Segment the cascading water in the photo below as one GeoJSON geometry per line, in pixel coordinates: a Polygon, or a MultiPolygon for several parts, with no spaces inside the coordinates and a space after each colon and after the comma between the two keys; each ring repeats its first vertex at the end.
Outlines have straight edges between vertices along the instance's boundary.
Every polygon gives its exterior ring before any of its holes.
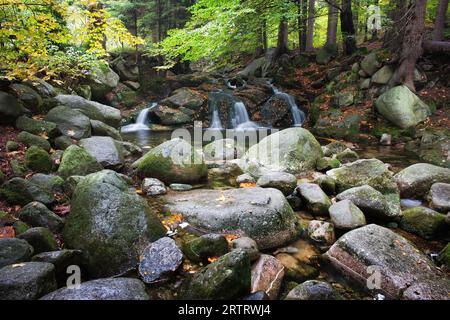
{"type": "Polygon", "coordinates": [[[148,126],[149,124],[149,114],[152,109],[157,106],[157,103],[153,103],[150,107],[142,110],[139,114],[137,118],[135,123],[122,127],[121,132],[124,133],[128,133],[146,130],[150,130],[148,126]]]}
{"type": "Polygon", "coordinates": [[[306,118],[305,113],[301,110],[300,109],[297,104],[294,97],[288,94],[281,91],[277,88],[270,84],[275,95],[281,99],[283,99],[289,106],[290,107],[293,118],[294,126],[298,127],[302,126],[306,118]]]}
{"type": "Polygon", "coordinates": [[[241,101],[236,101],[233,106],[233,111],[234,115],[232,119],[231,120],[232,127],[235,129],[254,129],[258,128],[258,125],[250,120],[245,104],[241,101]]]}

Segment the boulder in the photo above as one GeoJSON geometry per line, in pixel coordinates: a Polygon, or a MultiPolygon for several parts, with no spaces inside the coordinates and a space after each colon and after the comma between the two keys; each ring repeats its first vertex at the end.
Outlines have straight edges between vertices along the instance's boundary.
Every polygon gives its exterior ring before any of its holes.
{"type": "Polygon", "coordinates": [[[189,191],[193,189],[193,186],[188,184],[170,184],[169,188],[174,191],[181,192],[189,191]]]}
{"type": "Polygon", "coordinates": [[[87,176],[80,181],[76,187],[71,202],[71,213],[66,219],[66,223],[63,232],[63,238],[67,247],[82,250],[87,262],[87,268],[90,275],[94,277],[109,276],[121,274],[135,267],[139,260],[139,256],[148,244],[162,237],[166,232],[155,213],[151,211],[144,199],[138,196],[135,192],[130,190],[128,185],[119,174],[109,170],[105,170],[87,176]]]}
{"type": "Polygon", "coordinates": [[[246,237],[241,237],[234,240],[233,240],[231,244],[233,249],[241,249],[247,252],[249,256],[251,262],[253,262],[257,260],[260,256],[261,255],[257,244],[253,239],[246,237]]]}
{"type": "Polygon", "coordinates": [[[55,88],[52,85],[45,81],[41,79],[37,78],[34,79],[26,82],[29,86],[33,88],[42,98],[46,99],[54,97],[57,95],[55,88]]]}
{"type": "Polygon", "coordinates": [[[119,75],[114,72],[108,65],[104,64],[99,64],[93,67],[92,67],[87,79],[86,84],[90,86],[92,93],[92,98],[95,100],[100,100],[104,99],[105,95],[114,89],[118,84],[120,79],[119,75]]]}
{"type": "Polygon", "coordinates": [[[309,280],[299,285],[289,292],[285,300],[339,300],[343,300],[342,296],[327,282],[314,280],[309,280]]]}
{"type": "Polygon", "coordinates": [[[25,262],[30,260],[33,254],[33,247],[31,246],[24,240],[16,238],[0,238],[0,268],[9,265],[25,262]]]}
{"type": "Polygon", "coordinates": [[[37,146],[32,146],[26,151],[25,158],[25,164],[28,169],[34,172],[43,173],[50,173],[54,166],[53,160],[52,159],[48,152],[41,148],[37,146]]]}
{"type": "Polygon", "coordinates": [[[334,267],[357,282],[366,287],[372,280],[374,272],[380,272],[380,288],[375,292],[380,292],[390,299],[422,300],[427,299],[448,299],[448,293],[450,289],[450,281],[441,271],[437,269],[429,258],[415,247],[406,239],[390,230],[380,226],[372,224],[349,232],[342,237],[331,247],[326,256],[334,267]]]}
{"type": "Polygon", "coordinates": [[[185,109],[177,109],[173,108],[163,105],[159,105],[151,109],[151,113],[158,119],[161,124],[169,126],[176,125],[182,125],[187,124],[192,122],[192,116],[182,111],[188,111],[185,109]]]}
{"type": "Polygon", "coordinates": [[[271,172],[264,175],[259,178],[257,182],[257,186],[264,188],[272,188],[280,190],[285,196],[290,195],[294,191],[297,186],[297,178],[293,175],[288,173],[282,172],[271,172]]]}
{"type": "Polygon", "coordinates": [[[243,174],[243,171],[237,163],[233,161],[227,161],[216,165],[218,166],[208,170],[208,178],[209,186],[214,189],[219,188],[217,189],[223,188],[236,187],[240,187],[236,180],[239,176],[243,174]]]}
{"type": "Polygon", "coordinates": [[[320,49],[319,50],[316,55],[316,61],[317,63],[322,65],[326,65],[332,61],[333,59],[337,57],[338,53],[338,48],[336,44],[326,44],[320,49]]]}
{"type": "Polygon", "coordinates": [[[6,144],[5,148],[6,146],[6,150],[7,152],[11,152],[18,151],[20,148],[20,144],[15,141],[9,140],[9,142],[8,140],[6,144]]]}
{"type": "Polygon", "coordinates": [[[322,190],[318,185],[310,183],[303,183],[298,186],[297,191],[301,196],[307,205],[308,209],[315,215],[325,216],[328,215],[328,209],[332,204],[329,198],[322,190]]]}
{"type": "Polygon", "coordinates": [[[157,179],[151,178],[145,178],[142,183],[141,188],[144,193],[148,196],[154,196],[163,195],[167,193],[167,190],[164,183],[157,179]]]}
{"type": "Polygon", "coordinates": [[[353,105],[355,97],[354,97],[353,93],[349,92],[339,92],[341,93],[337,93],[334,97],[334,100],[337,107],[342,108],[344,108],[353,105]]]}
{"type": "Polygon", "coordinates": [[[122,152],[122,148],[110,137],[95,136],[90,138],[80,140],[79,145],[87,151],[92,157],[96,159],[99,164],[105,168],[112,169],[120,169],[124,164],[124,157],[122,152]]]}
{"type": "Polygon", "coordinates": [[[127,108],[131,108],[136,105],[137,97],[137,93],[124,84],[120,82],[117,87],[110,92],[105,96],[105,103],[113,107],[118,109],[127,108]]]}
{"type": "Polygon", "coordinates": [[[40,136],[31,134],[27,132],[23,131],[18,134],[17,139],[18,141],[22,143],[28,147],[30,147],[34,146],[39,147],[45,150],[45,151],[49,151],[51,148],[50,143],[44,138],[40,136]]]}
{"type": "Polygon", "coordinates": [[[364,72],[368,75],[371,76],[377,72],[381,66],[381,64],[378,60],[377,54],[376,53],[372,53],[368,55],[361,61],[361,67],[364,72]]]}
{"type": "Polygon", "coordinates": [[[58,106],[49,111],[45,118],[45,120],[49,122],[56,123],[57,127],[62,133],[64,135],[77,140],[91,136],[91,124],[89,118],[79,111],[70,108],[66,106],[58,106]]]}
{"type": "Polygon", "coordinates": [[[191,89],[187,88],[182,88],[174,91],[171,96],[162,101],[162,103],[174,108],[186,108],[194,110],[199,110],[203,106],[206,101],[204,97],[191,89]]]}
{"type": "Polygon", "coordinates": [[[359,160],[359,158],[358,154],[350,149],[347,149],[343,151],[336,154],[335,157],[340,163],[345,164],[354,162],[358,160],[359,160]]]}
{"type": "Polygon", "coordinates": [[[389,66],[384,66],[373,75],[370,82],[383,85],[388,84],[394,74],[394,73],[391,67],[389,66]]]}
{"type": "Polygon", "coordinates": [[[346,230],[350,230],[358,228],[362,226],[366,225],[366,220],[364,215],[362,211],[349,200],[343,200],[331,206],[329,209],[331,220],[336,228],[346,230]]]}
{"type": "Polygon", "coordinates": [[[405,86],[401,85],[393,88],[383,94],[376,100],[375,105],[380,114],[397,126],[404,129],[415,126],[424,121],[432,114],[430,108],[405,86]]]}
{"type": "Polygon", "coordinates": [[[113,66],[114,69],[117,73],[122,81],[129,82],[131,82],[138,81],[139,75],[139,69],[137,65],[128,61],[124,59],[119,59],[116,61],[114,61],[113,66]]]}
{"type": "Polygon", "coordinates": [[[28,262],[19,264],[6,266],[0,269],[0,300],[35,300],[57,289],[54,271],[55,269],[53,265],[49,263],[33,262],[28,262]]]}
{"type": "Polygon", "coordinates": [[[15,125],[17,129],[28,132],[32,134],[39,135],[45,134],[49,137],[57,137],[60,133],[60,132],[55,123],[46,121],[33,119],[26,116],[20,116],[16,121],[15,125]]]}
{"type": "Polygon", "coordinates": [[[77,143],[76,140],[74,140],[68,136],[64,136],[66,135],[58,137],[54,140],[54,146],[59,150],[63,151],[65,150],[72,145],[77,143]]]}
{"type": "Polygon", "coordinates": [[[323,151],[325,157],[333,157],[333,156],[346,150],[348,147],[346,144],[340,141],[334,141],[325,146],[322,147],[323,151]]]}
{"type": "Polygon", "coordinates": [[[33,227],[44,227],[49,229],[54,232],[60,231],[64,224],[64,220],[53,212],[48,209],[44,204],[37,202],[31,202],[22,208],[19,213],[19,219],[24,222],[33,227]]]}
{"type": "Polygon", "coordinates": [[[318,176],[314,181],[315,184],[318,184],[321,189],[328,195],[332,195],[335,193],[336,189],[336,181],[332,178],[326,175],[320,175],[322,176],[318,176]]]}
{"type": "Polygon", "coordinates": [[[2,185],[0,189],[0,197],[4,199],[11,204],[18,204],[23,206],[33,201],[37,201],[43,203],[47,205],[51,204],[56,200],[53,194],[41,186],[33,183],[27,180],[20,178],[13,178],[2,185]]]}
{"type": "Polygon", "coordinates": [[[125,278],[108,278],[106,279],[100,279],[81,283],[80,287],[76,290],[69,288],[62,288],[49,294],[44,296],[41,300],[150,300],[146,292],[145,286],[139,279],[125,278]]]}
{"type": "Polygon", "coordinates": [[[334,228],[333,224],[323,221],[314,220],[309,222],[308,229],[308,236],[313,240],[321,244],[328,245],[332,245],[336,240],[334,228]]]}
{"type": "Polygon", "coordinates": [[[246,149],[243,148],[232,139],[223,139],[219,140],[215,140],[214,142],[210,143],[204,147],[203,151],[206,161],[213,161],[232,160],[241,157],[244,153],[246,149]]]}
{"type": "Polygon", "coordinates": [[[167,184],[176,183],[196,183],[206,178],[207,172],[207,168],[204,162],[203,156],[193,149],[191,145],[184,140],[178,138],[166,142],[156,147],[142,157],[139,161],[137,172],[139,176],[156,178],[167,184]]]}
{"type": "Polygon", "coordinates": [[[223,256],[203,269],[193,275],[192,279],[187,283],[182,294],[182,298],[186,300],[227,300],[239,298],[250,293],[251,283],[251,273],[250,260],[245,250],[237,249],[223,256]]]}
{"type": "Polygon", "coordinates": [[[122,141],[122,138],[120,132],[116,129],[100,121],[96,120],[90,120],[92,130],[92,134],[96,136],[108,136],[116,140],[121,141],[122,141]]]}
{"type": "Polygon", "coordinates": [[[319,271],[305,262],[298,259],[292,255],[287,253],[281,253],[276,255],[276,258],[282,263],[285,268],[285,277],[287,281],[303,282],[307,280],[316,278],[319,274],[319,271]]]}
{"type": "Polygon", "coordinates": [[[261,291],[265,292],[271,300],[275,300],[278,297],[283,280],[284,276],[284,267],[275,257],[268,255],[263,254],[257,261],[253,264],[251,272],[251,292],[253,293],[261,291]]]}
{"type": "Polygon", "coordinates": [[[5,92],[0,91],[0,123],[7,124],[15,123],[14,122],[17,118],[23,114],[25,110],[15,97],[5,92]]]}
{"type": "Polygon", "coordinates": [[[450,269],[450,243],[448,243],[444,249],[440,252],[438,258],[439,262],[443,264],[447,269],[450,269]]]}
{"type": "Polygon", "coordinates": [[[188,242],[184,245],[183,250],[189,260],[196,262],[208,263],[208,259],[217,258],[229,252],[227,239],[223,235],[217,234],[206,234],[188,242]]]}
{"type": "Polygon", "coordinates": [[[250,148],[243,158],[240,164],[244,171],[258,177],[267,172],[287,172],[293,174],[301,174],[315,169],[316,163],[323,155],[320,144],[310,132],[302,128],[289,128],[271,135],[265,138],[255,145],[250,148]]]}
{"type": "Polygon", "coordinates": [[[175,212],[180,214],[192,225],[205,231],[216,233],[229,233],[241,236],[248,236],[256,241],[260,249],[266,249],[278,247],[294,240],[298,233],[297,218],[282,193],[275,189],[246,188],[221,191],[217,190],[198,190],[166,196],[167,203],[166,207],[169,212],[175,212]]]}
{"type": "Polygon", "coordinates": [[[183,261],[183,255],[173,239],[165,237],[154,242],[147,247],[146,247],[141,256],[139,266],[139,273],[145,283],[153,283],[168,280],[169,275],[170,276],[179,268],[183,261]]]}
{"type": "Polygon", "coordinates": [[[101,104],[97,102],[88,100],[76,95],[58,95],[55,99],[62,105],[70,108],[74,110],[78,110],[92,120],[97,120],[105,123],[115,128],[119,127],[121,123],[121,115],[120,110],[106,105],[101,104]]]}
{"type": "Polygon", "coordinates": [[[27,230],[19,235],[18,238],[25,240],[32,246],[34,250],[34,254],[38,254],[43,252],[54,251],[58,249],[58,246],[55,237],[49,229],[42,227],[35,227],[27,230]]]}
{"type": "Polygon", "coordinates": [[[446,183],[434,183],[431,188],[428,197],[431,207],[436,210],[442,212],[450,212],[450,184],[446,183]]]}
{"type": "Polygon", "coordinates": [[[30,179],[29,177],[29,182],[39,186],[43,189],[46,190],[51,193],[63,193],[64,191],[64,181],[61,177],[52,175],[48,175],[40,173],[36,173],[38,174],[34,174],[30,179]]]}
{"type": "Polygon", "coordinates": [[[437,166],[425,163],[418,163],[420,164],[415,164],[403,170],[394,176],[400,190],[402,197],[407,198],[420,198],[426,195],[434,183],[450,183],[450,169],[437,166]]]}
{"type": "Polygon", "coordinates": [[[403,211],[403,215],[400,223],[400,227],[405,230],[426,239],[435,239],[445,234],[445,232],[449,229],[445,221],[446,217],[445,215],[424,207],[415,207],[403,211]]]}
{"type": "Polygon", "coordinates": [[[324,172],[322,171],[327,171],[333,169],[338,168],[341,166],[341,162],[337,159],[327,157],[323,157],[317,161],[316,168],[319,171],[324,172]]]}
{"type": "Polygon", "coordinates": [[[92,156],[84,149],[75,145],[72,145],[66,149],[63,155],[62,160],[58,169],[58,175],[65,179],[71,176],[75,176],[77,175],[82,176],[99,171],[103,169],[102,167],[93,156],[92,156]]]}
{"type": "Polygon", "coordinates": [[[43,102],[42,98],[35,90],[30,87],[26,85],[17,83],[12,83],[9,87],[11,91],[17,98],[17,99],[21,101],[26,108],[30,110],[34,113],[40,113],[43,102]]]}

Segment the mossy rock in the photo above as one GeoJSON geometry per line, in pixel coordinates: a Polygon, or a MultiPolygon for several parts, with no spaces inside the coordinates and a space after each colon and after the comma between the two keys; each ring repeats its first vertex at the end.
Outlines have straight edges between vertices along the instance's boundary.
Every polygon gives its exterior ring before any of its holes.
{"type": "Polygon", "coordinates": [[[33,201],[41,202],[47,205],[53,203],[55,200],[53,193],[49,192],[38,185],[34,184],[27,180],[20,178],[16,177],[11,179],[4,183],[0,189],[0,198],[6,200],[10,204],[25,205],[33,201]]]}
{"type": "Polygon", "coordinates": [[[319,159],[317,162],[316,167],[318,171],[326,171],[332,169],[338,168],[341,166],[341,162],[337,159],[329,158],[330,157],[326,157],[319,159]]]}
{"type": "Polygon", "coordinates": [[[41,120],[37,120],[24,116],[20,116],[16,121],[16,128],[20,130],[28,132],[36,135],[45,134],[50,137],[54,137],[59,136],[60,132],[55,123],[45,121],[41,120]]]}
{"type": "Polygon", "coordinates": [[[23,131],[18,134],[17,139],[28,147],[35,146],[37,146],[47,151],[51,149],[50,143],[44,138],[43,137],[32,134],[25,131],[23,131]]]}
{"type": "Polygon", "coordinates": [[[55,251],[59,248],[55,237],[52,232],[48,229],[43,227],[34,227],[36,228],[31,228],[24,232],[19,235],[17,238],[25,240],[32,246],[34,250],[34,254],[38,254],[44,252],[55,251]]]}
{"type": "Polygon", "coordinates": [[[7,152],[11,152],[18,151],[20,147],[20,145],[15,141],[10,141],[12,140],[8,141],[7,140],[6,147],[7,152]]]}
{"type": "Polygon", "coordinates": [[[31,146],[27,151],[25,155],[25,163],[27,168],[35,172],[48,173],[52,171],[53,167],[53,162],[48,152],[41,148],[36,146],[31,146]]]}
{"type": "Polygon", "coordinates": [[[96,159],[90,155],[87,151],[82,148],[75,145],[72,145],[66,149],[63,155],[62,160],[58,169],[58,175],[65,179],[71,176],[82,176],[102,170],[102,166],[98,163],[96,159]]]}
{"type": "Polygon", "coordinates": [[[190,261],[207,263],[209,258],[217,258],[229,252],[228,244],[227,240],[223,235],[217,234],[206,234],[190,241],[186,243],[183,247],[183,251],[190,261]]]}
{"type": "Polygon", "coordinates": [[[446,216],[427,208],[423,207],[416,207],[403,211],[403,216],[400,225],[402,229],[420,236],[425,239],[434,239],[438,238],[444,234],[449,229],[445,221],[446,216]]]}
{"type": "Polygon", "coordinates": [[[446,266],[449,270],[450,268],[450,243],[448,243],[446,247],[441,251],[438,258],[439,262],[446,266]]]}

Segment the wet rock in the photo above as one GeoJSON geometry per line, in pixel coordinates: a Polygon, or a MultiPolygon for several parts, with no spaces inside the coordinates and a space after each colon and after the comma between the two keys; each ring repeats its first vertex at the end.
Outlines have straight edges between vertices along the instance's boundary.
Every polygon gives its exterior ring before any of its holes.
{"type": "Polygon", "coordinates": [[[366,220],[364,215],[362,211],[349,200],[343,200],[331,206],[329,209],[330,216],[333,223],[338,229],[351,230],[366,225],[366,220]]]}
{"type": "Polygon", "coordinates": [[[299,260],[293,256],[289,254],[285,253],[276,254],[276,258],[282,263],[285,268],[285,275],[287,279],[298,282],[302,282],[307,280],[312,279],[318,276],[318,270],[304,262],[299,260]]]}
{"type": "Polygon", "coordinates": [[[186,243],[183,249],[184,252],[190,261],[207,263],[209,258],[217,258],[229,252],[227,239],[223,235],[217,234],[207,234],[197,238],[186,243]]]}
{"type": "Polygon", "coordinates": [[[316,184],[318,184],[321,189],[328,195],[332,195],[335,193],[336,189],[336,181],[332,178],[326,175],[323,175],[318,177],[314,180],[315,185],[316,184]]]}
{"type": "Polygon", "coordinates": [[[122,153],[122,150],[111,137],[106,137],[96,136],[89,138],[80,140],[80,146],[86,150],[90,155],[96,159],[99,164],[105,168],[119,170],[124,164],[124,157],[122,153]]]}
{"type": "Polygon", "coordinates": [[[2,185],[0,189],[0,197],[7,201],[8,203],[13,204],[18,204],[23,206],[33,201],[37,201],[45,204],[46,205],[52,204],[55,200],[54,195],[50,192],[42,187],[27,180],[20,178],[13,178],[2,185]]]}
{"type": "Polygon", "coordinates": [[[337,195],[336,199],[340,201],[345,200],[349,200],[351,201],[366,214],[370,215],[375,218],[394,218],[401,215],[399,198],[397,202],[390,197],[385,197],[382,193],[367,185],[362,186],[349,189],[337,195]]]}
{"type": "Polygon", "coordinates": [[[52,159],[47,151],[39,147],[35,146],[31,146],[26,152],[25,157],[25,163],[27,168],[34,172],[45,173],[50,173],[52,170],[54,165],[52,159]]]}
{"type": "Polygon", "coordinates": [[[392,77],[394,73],[391,67],[389,66],[384,66],[379,70],[372,76],[371,81],[374,83],[383,85],[388,84],[392,77]]]}
{"type": "Polygon", "coordinates": [[[375,159],[362,159],[345,165],[340,168],[334,169],[327,172],[327,175],[335,179],[337,188],[340,193],[348,189],[364,185],[368,185],[384,194],[387,193],[394,193],[398,192],[397,186],[393,178],[393,174],[388,170],[388,166],[379,160],[375,159]]]}
{"type": "Polygon", "coordinates": [[[165,237],[153,242],[150,246],[146,247],[141,256],[141,260],[139,264],[139,273],[145,283],[152,283],[165,280],[177,270],[182,263],[183,259],[183,255],[181,251],[177,246],[173,239],[165,237]]]}
{"type": "Polygon", "coordinates": [[[305,129],[301,128],[289,128],[266,137],[257,144],[251,147],[243,158],[241,165],[242,169],[253,176],[258,177],[267,172],[287,172],[293,174],[300,174],[314,169],[318,160],[323,157],[322,150],[319,143],[311,133],[305,129]]]}
{"type": "Polygon", "coordinates": [[[423,207],[415,207],[404,211],[400,225],[401,228],[405,230],[418,235],[426,239],[434,239],[438,237],[443,235],[446,230],[449,229],[445,222],[445,215],[439,213],[430,209],[423,207]]]}
{"type": "Polygon", "coordinates": [[[207,168],[204,162],[203,156],[196,152],[189,143],[181,139],[173,139],[162,144],[156,147],[146,154],[139,161],[137,172],[139,176],[156,178],[167,184],[174,183],[196,183],[207,177],[207,168]]]}
{"type": "Polygon", "coordinates": [[[313,240],[321,244],[328,245],[332,245],[336,240],[335,235],[334,228],[333,224],[323,221],[314,220],[309,223],[308,228],[308,236],[313,240]]]}
{"type": "Polygon", "coordinates": [[[19,133],[17,137],[18,141],[22,143],[28,147],[36,146],[41,148],[45,150],[45,151],[49,151],[51,148],[50,143],[44,138],[40,136],[34,135],[30,133],[23,131],[19,133]]]}
{"type": "Polygon", "coordinates": [[[186,108],[194,110],[198,110],[203,106],[205,102],[205,98],[198,93],[188,88],[182,88],[174,91],[174,94],[161,102],[175,108],[186,108]]]}
{"type": "Polygon", "coordinates": [[[68,136],[60,136],[55,139],[54,142],[55,147],[60,150],[65,150],[69,147],[74,144],[76,144],[76,141],[72,140],[73,139],[68,136]]]}
{"type": "Polygon", "coordinates": [[[116,143],[121,146],[122,150],[122,154],[123,153],[125,158],[132,156],[141,156],[143,152],[141,148],[138,146],[132,143],[124,141],[120,141],[116,140],[116,143]]]}
{"type": "MultiPolygon", "coordinates": [[[[62,105],[74,110],[78,110],[90,119],[93,120],[97,120],[115,128],[119,127],[121,123],[121,115],[120,110],[106,105],[101,104],[97,102],[88,100],[76,95],[58,95],[55,99],[62,105]]],[[[90,127],[90,121],[89,124],[90,127]]]]}
{"type": "Polygon", "coordinates": [[[15,97],[5,92],[0,92],[0,123],[8,124],[12,124],[17,118],[23,114],[25,110],[15,97]]]}
{"type": "Polygon", "coordinates": [[[109,278],[107,279],[100,279],[82,283],[78,289],[63,288],[53,292],[41,298],[41,300],[150,300],[145,290],[145,286],[139,279],[123,278],[109,278]]]}
{"type": "Polygon", "coordinates": [[[62,160],[58,169],[58,175],[65,179],[71,176],[82,176],[102,170],[103,168],[97,161],[93,156],[92,156],[84,149],[75,145],[72,145],[66,149],[63,155],[62,160]]]}
{"type": "Polygon", "coordinates": [[[64,219],[63,219],[48,209],[44,204],[37,202],[31,202],[25,206],[21,209],[19,215],[19,219],[33,227],[44,227],[49,229],[54,232],[58,232],[62,228],[64,223],[64,219]]]}
{"type": "Polygon", "coordinates": [[[31,133],[36,135],[45,134],[50,137],[57,137],[60,133],[55,123],[46,121],[33,119],[26,116],[22,116],[17,119],[15,124],[17,129],[31,133]]]}
{"type": "Polygon", "coordinates": [[[170,184],[170,186],[169,186],[171,190],[181,192],[189,191],[193,189],[193,186],[188,184],[170,184]]]}
{"type": "Polygon", "coordinates": [[[354,162],[358,160],[359,160],[359,158],[358,154],[350,149],[347,149],[335,155],[336,159],[340,161],[340,163],[345,164],[354,162]]]}
{"type": "Polygon", "coordinates": [[[53,265],[49,263],[31,262],[27,262],[14,265],[7,266],[0,269],[0,300],[35,300],[52,291],[56,290],[56,284],[53,265]]]}
{"type": "Polygon", "coordinates": [[[300,195],[295,191],[294,192],[286,197],[286,199],[294,211],[300,211],[303,207],[303,202],[300,195]]]}
{"type": "Polygon", "coordinates": [[[283,194],[288,195],[292,193],[295,189],[297,185],[297,178],[293,175],[288,173],[282,172],[271,172],[260,177],[257,182],[257,186],[264,188],[272,188],[280,190],[283,194]]]}
{"type": "Polygon", "coordinates": [[[450,183],[450,169],[440,167],[425,163],[419,163],[409,167],[396,174],[394,178],[397,183],[403,198],[419,198],[425,196],[428,192],[433,184],[438,183],[450,183]]]}
{"type": "Polygon", "coordinates": [[[450,211],[450,184],[442,183],[436,183],[432,185],[428,198],[431,207],[436,210],[442,212],[446,212],[450,211]]]}
{"type": "Polygon", "coordinates": [[[247,253],[243,250],[237,249],[223,256],[213,263],[196,273],[188,283],[183,291],[182,298],[188,300],[227,300],[241,297],[250,292],[251,286],[251,272],[250,261],[247,253]]]}
{"type": "Polygon", "coordinates": [[[239,185],[236,181],[236,178],[241,175],[243,172],[239,165],[232,161],[228,161],[215,168],[208,169],[208,181],[211,188],[216,189],[234,187],[239,187],[239,185]]]}
{"type": "Polygon", "coordinates": [[[88,117],[78,110],[70,108],[66,106],[57,106],[49,111],[45,117],[45,121],[56,123],[57,126],[61,133],[64,135],[77,140],[91,136],[91,125],[90,121],[88,117]]]}
{"type": "Polygon", "coordinates": [[[327,282],[314,280],[310,280],[303,283],[299,285],[289,292],[285,300],[343,300],[339,293],[327,282]]]}
{"type": "Polygon", "coordinates": [[[42,227],[35,227],[27,230],[18,236],[19,239],[25,240],[32,246],[34,250],[34,254],[38,254],[44,252],[53,251],[57,250],[58,246],[55,237],[49,229],[42,227]]]}
{"type": "Polygon", "coordinates": [[[217,190],[198,190],[177,194],[166,195],[166,209],[183,215],[184,219],[195,227],[215,233],[229,233],[252,238],[257,242],[260,249],[274,248],[293,240],[297,234],[297,218],[282,193],[275,189],[247,188],[221,191],[217,190]]]}
{"type": "Polygon", "coordinates": [[[260,291],[264,291],[268,295],[271,300],[275,300],[278,297],[284,276],[284,266],[275,257],[268,255],[263,254],[257,261],[253,264],[251,272],[251,292],[254,293],[260,291]]]}
{"type": "Polygon", "coordinates": [[[121,141],[122,139],[120,132],[116,129],[100,121],[96,120],[90,120],[92,130],[92,134],[96,136],[108,136],[116,140],[121,141]]]}
{"type": "Polygon", "coordinates": [[[182,125],[187,124],[192,122],[192,111],[189,109],[181,109],[183,110],[173,108],[163,105],[159,105],[151,109],[151,114],[158,119],[161,124],[169,126],[176,125],[182,125]]]}
{"type": "Polygon", "coordinates": [[[144,199],[131,190],[125,180],[118,174],[109,170],[105,170],[87,176],[80,181],[76,187],[71,202],[71,213],[66,219],[66,223],[62,234],[67,248],[81,249],[87,261],[87,266],[89,274],[94,277],[109,276],[122,274],[137,265],[139,256],[143,250],[150,242],[155,241],[165,235],[166,231],[156,215],[148,206],[144,199]],[[106,216],[105,208],[108,208],[106,216]]]}
{"type": "Polygon", "coordinates": [[[391,89],[383,94],[376,100],[375,104],[378,111],[381,114],[387,119],[400,128],[407,128],[412,127],[424,121],[432,114],[430,108],[404,85],[402,86],[398,86],[391,89]]]}
{"type": "Polygon", "coordinates": [[[30,87],[26,85],[18,83],[12,83],[9,87],[12,92],[17,98],[17,99],[21,101],[25,107],[35,113],[38,113],[42,111],[41,109],[43,102],[42,97],[34,90],[30,87]]]}
{"type": "Polygon", "coordinates": [[[34,251],[32,246],[31,246],[24,240],[16,238],[0,238],[0,268],[9,265],[29,261],[34,251]]]}
{"type": "Polygon", "coordinates": [[[310,183],[303,183],[298,186],[297,191],[301,196],[306,203],[309,210],[315,215],[320,215],[324,216],[328,215],[328,210],[332,203],[328,196],[326,195],[318,185],[310,183]]]}
{"type": "Polygon", "coordinates": [[[450,282],[433,264],[429,258],[418,250],[407,240],[388,229],[373,224],[349,232],[339,239],[326,254],[332,265],[345,274],[365,286],[369,277],[373,275],[373,269],[367,269],[371,266],[376,266],[381,275],[380,290],[387,297],[393,299],[421,300],[426,299],[448,299],[448,293],[450,289],[450,282]]]}
{"type": "Polygon", "coordinates": [[[231,244],[233,249],[241,249],[247,252],[250,260],[252,262],[256,261],[260,256],[261,255],[259,251],[257,243],[253,239],[246,237],[241,237],[234,240],[233,240],[231,244]]]}
{"type": "Polygon", "coordinates": [[[44,262],[53,264],[55,268],[55,276],[59,287],[60,286],[65,286],[68,278],[71,275],[67,273],[68,267],[73,265],[81,267],[82,263],[82,252],[78,250],[61,250],[59,251],[43,252],[32,257],[31,261],[36,262],[44,262]]]}
{"type": "Polygon", "coordinates": [[[144,193],[148,196],[152,196],[163,195],[167,193],[166,187],[165,187],[164,183],[157,179],[149,178],[147,178],[143,180],[141,188],[144,193]]]}
{"type": "Polygon", "coordinates": [[[337,159],[332,158],[328,157],[323,157],[325,158],[322,158],[317,161],[316,168],[319,171],[327,171],[331,169],[339,168],[341,166],[341,162],[337,159]]]}

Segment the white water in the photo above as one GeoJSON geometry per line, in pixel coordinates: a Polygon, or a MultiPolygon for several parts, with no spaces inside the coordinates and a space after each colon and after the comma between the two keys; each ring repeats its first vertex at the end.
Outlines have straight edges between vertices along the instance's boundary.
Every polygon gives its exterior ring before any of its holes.
{"type": "Polygon", "coordinates": [[[219,112],[217,108],[217,107],[213,109],[211,122],[210,129],[214,129],[219,130],[223,129],[223,127],[220,119],[219,112]]]}
{"type": "Polygon", "coordinates": [[[294,97],[288,94],[281,91],[277,88],[272,85],[271,86],[275,95],[286,101],[286,102],[289,106],[290,107],[293,118],[294,126],[302,126],[304,122],[306,117],[304,112],[299,108],[296,102],[294,97]]]}
{"type": "Polygon", "coordinates": [[[121,132],[124,133],[128,133],[140,131],[147,131],[151,129],[148,127],[149,121],[149,114],[152,109],[157,106],[157,103],[153,103],[150,107],[142,110],[139,114],[137,118],[135,123],[122,127],[121,132]]]}
{"type": "Polygon", "coordinates": [[[247,111],[244,103],[240,101],[236,101],[233,106],[234,110],[234,117],[232,120],[231,119],[233,128],[238,129],[254,129],[259,128],[257,124],[251,121],[247,111]]]}

